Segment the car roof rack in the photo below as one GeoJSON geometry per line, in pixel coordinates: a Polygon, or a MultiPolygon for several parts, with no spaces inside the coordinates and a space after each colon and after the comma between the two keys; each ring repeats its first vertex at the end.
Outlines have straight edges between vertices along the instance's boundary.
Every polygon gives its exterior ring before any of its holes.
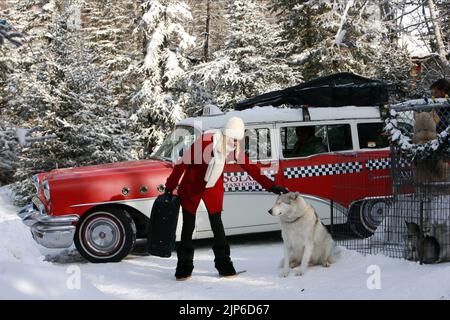
{"type": "Polygon", "coordinates": [[[430,98],[426,97],[422,99],[409,100],[396,104],[390,105],[389,108],[396,111],[408,111],[412,110],[417,111],[424,111],[429,110],[433,108],[437,109],[442,108],[446,108],[450,107],[450,99],[447,95],[446,98],[436,98],[432,97],[430,98]]]}

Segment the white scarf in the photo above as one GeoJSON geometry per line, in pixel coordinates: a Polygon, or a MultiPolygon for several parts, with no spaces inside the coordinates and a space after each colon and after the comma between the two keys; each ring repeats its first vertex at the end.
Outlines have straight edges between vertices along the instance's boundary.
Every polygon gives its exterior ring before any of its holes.
{"type": "MultiPolygon", "coordinates": [[[[223,145],[223,141],[224,137],[222,133],[219,131],[213,134],[213,157],[209,163],[204,179],[207,183],[206,188],[214,187],[217,181],[223,172],[226,158],[227,154],[224,154],[223,145]]],[[[233,151],[233,149],[227,146],[227,152],[233,151]]]]}

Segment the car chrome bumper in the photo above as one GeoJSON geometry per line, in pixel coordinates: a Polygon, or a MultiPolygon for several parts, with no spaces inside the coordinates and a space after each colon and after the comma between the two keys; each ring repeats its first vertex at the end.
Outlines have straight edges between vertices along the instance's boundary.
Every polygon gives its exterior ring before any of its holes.
{"type": "Polygon", "coordinates": [[[48,248],[67,248],[72,245],[76,228],[74,224],[79,220],[79,215],[51,216],[45,213],[45,210],[37,209],[35,204],[29,204],[21,209],[18,213],[18,215],[22,220],[24,224],[31,228],[31,232],[34,239],[38,244],[48,248]]]}

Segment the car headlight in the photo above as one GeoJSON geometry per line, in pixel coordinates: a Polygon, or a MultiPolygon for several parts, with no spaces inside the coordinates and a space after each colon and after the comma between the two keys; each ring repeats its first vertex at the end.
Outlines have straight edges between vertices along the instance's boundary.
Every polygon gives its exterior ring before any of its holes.
{"type": "Polygon", "coordinates": [[[40,184],[39,179],[37,174],[32,176],[32,181],[35,187],[36,191],[36,193],[39,193],[40,184]]]}
{"type": "Polygon", "coordinates": [[[47,201],[50,201],[50,188],[48,180],[44,180],[43,184],[44,194],[47,201]]]}

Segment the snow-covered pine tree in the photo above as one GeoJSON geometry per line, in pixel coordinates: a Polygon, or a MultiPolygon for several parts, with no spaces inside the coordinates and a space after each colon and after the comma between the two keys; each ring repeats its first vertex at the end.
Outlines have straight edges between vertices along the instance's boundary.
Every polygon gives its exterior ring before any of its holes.
{"type": "Polygon", "coordinates": [[[315,0],[306,1],[302,0],[272,0],[272,10],[277,12],[284,31],[283,35],[290,43],[290,55],[293,61],[299,68],[306,80],[333,73],[346,71],[370,77],[378,77],[388,75],[392,72],[409,73],[408,69],[410,64],[406,51],[396,44],[390,43],[387,29],[381,16],[379,2],[371,0],[366,1],[344,0],[329,1],[315,0]]]}
{"type": "MultiPolygon", "coordinates": [[[[3,144],[2,157],[9,163],[8,180],[4,183],[9,183],[16,180],[15,176],[17,167],[23,164],[21,156],[23,150],[17,141],[16,128],[35,128],[44,122],[45,114],[48,105],[46,100],[52,99],[51,94],[47,94],[46,86],[51,80],[45,77],[41,70],[46,69],[53,69],[52,57],[47,54],[49,39],[47,32],[46,25],[51,22],[53,16],[51,10],[51,1],[25,0],[27,1],[7,0],[2,15],[8,23],[14,27],[12,31],[23,33],[22,46],[5,52],[5,47],[0,48],[1,61],[0,65],[2,70],[0,84],[0,108],[2,115],[4,131],[3,136],[4,140],[3,144]]],[[[39,157],[45,157],[47,153],[43,152],[39,157]]]]}
{"type": "Polygon", "coordinates": [[[20,32],[16,32],[12,31],[13,27],[7,23],[7,21],[3,19],[0,19],[0,46],[4,46],[9,44],[9,43],[17,47],[21,46],[23,44],[20,40],[21,37],[22,39],[22,35],[20,32]]]}
{"type": "Polygon", "coordinates": [[[294,60],[300,67],[306,79],[342,71],[346,71],[373,76],[373,66],[377,48],[369,46],[375,44],[379,39],[379,31],[376,24],[366,25],[367,14],[362,2],[337,0],[332,2],[317,0],[310,1],[292,1],[297,3],[284,2],[284,6],[287,12],[280,16],[286,34],[291,43],[291,53],[294,60]]]}
{"type": "Polygon", "coordinates": [[[225,15],[225,5],[228,0],[187,0],[186,3],[190,6],[193,18],[187,27],[190,33],[196,37],[196,46],[192,53],[196,60],[208,61],[216,51],[223,47],[227,33],[227,29],[225,15]]]}
{"type": "Polygon", "coordinates": [[[140,151],[140,156],[144,157],[157,145],[161,143],[167,132],[173,128],[174,123],[184,117],[185,113],[183,99],[179,97],[185,93],[183,81],[190,64],[184,53],[195,46],[195,38],[188,33],[183,25],[192,18],[190,10],[186,3],[176,0],[147,0],[141,5],[144,12],[142,19],[142,26],[145,36],[145,57],[140,67],[143,81],[140,89],[134,97],[135,111],[131,118],[135,125],[136,130],[140,130],[142,146],[146,147],[140,151]]]}
{"type": "Polygon", "coordinates": [[[54,67],[53,60],[46,52],[48,49],[48,45],[51,40],[46,27],[51,21],[53,17],[51,7],[53,1],[25,0],[27,1],[9,0],[7,3],[6,19],[15,27],[16,31],[21,31],[24,35],[24,45],[14,51],[14,55],[9,55],[9,59],[8,63],[10,72],[6,73],[7,77],[1,86],[3,93],[0,99],[0,103],[3,110],[3,114],[15,118],[12,121],[16,123],[21,119],[28,121],[31,117],[38,118],[43,114],[46,109],[46,105],[45,100],[53,97],[44,95],[41,84],[43,76],[42,68],[47,69],[51,69],[54,67]]]}
{"type": "MultiPolygon", "coordinates": [[[[413,80],[411,76],[411,71],[413,68],[413,64],[411,60],[409,51],[402,41],[401,26],[403,19],[401,16],[404,11],[404,5],[403,0],[397,0],[393,1],[384,1],[378,2],[378,6],[380,18],[379,20],[381,33],[379,46],[380,50],[375,61],[376,69],[376,76],[382,79],[389,84],[391,101],[396,102],[413,97],[412,86],[413,80]]],[[[376,1],[373,5],[377,5],[376,1]]]]}
{"type": "Polygon", "coordinates": [[[229,32],[224,47],[214,54],[214,59],[209,62],[196,66],[191,76],[213,93],[218,105],[226,109],[232,108],[235,103],[243,99],[272,90],[280,89],[299,82],[301,78],[299,73],[295,72],[287,63],[285,59],[285,47],[286,43],[280,36],[281,29],[267,22],[264,16],[265,6],[257,0],[229,0],[227,10],[227,16],[229,27],[229,32]]]}
{"type": "Polygon", "coordinates": [[[444,27],[442,27],[442,31],[444,38],[444,43],[446,47],[447,53],[447,59],[450,60],[450,28],[447,27],[450,25],[450,2],[447,0],[436,0],[438,11],[439,9],[440,25],[444,27]]]}
{"type": "Polygon", "coordinates": [[[13,180],[13,176],[16,169],[18,158],[17,158],[19,146],[16,139],[15,132],[11,125],[4,120],[0,120],[0,186],[11,183],[13,180]]]}
{"type": "Polygon", "coordinates": [[[139,80],[136,74],[136,64],[142,60],[142,36],[139,32],[135,32],[136,27],[136,23],[140,14],[140,1],[130,0],[93,0],[85,2],[82,10],[85,39],[90,51],[93,53],[92,60],[97,69],[102,70],[100,81],[107,92],[104,102],[109,106],[120,106],[121,109],[129,110],[130,104],[130,98],[133,93],[137,91],[139,80]]]}
{"type": "Polygon", "coordinates": [[[63,71],[64,76],[54,87],[55,92],[61,97],[61,103],[53,108],[53,112],[49,118],[49,123],[57,135],[62,146],[54,151],[59,161],[59,166],[74,166],[113,162],[135,158],[137,156],[131,153],[134,136],[127,132],[127,120],[129,113],[111,99],[109,88],[114,87],[115,83],[110,86],[103,76],[111,72],[110,65],[96,63],[97,56],[93,49],[95,39],[89,38],[89,32],[85,32],[84,28],[83,13],[84,3],[77,0],[57,0],[57,7],[58,12],[51,30],[57,41],[50,47],[63,71]]]}
{"type": "Polygon", "coordinates": [[[106,69],[104,64],[97,64],[87,32],[83,31],[84,25],[82,18],[83,2],[74,0],[50,0],[39,4],[44,6],[28,6],[28,15],[37,11],[38,15],[43,8],[51,13],[51,21],[40,27],[47,40],[44,47],[39,44],[43,41],[31,42],[23,54],[31,57],[29,72],[21,70],[17,74],[15,85],[10,88],[10,109],[15,117],[17,126],[30,129],[31,137],[37,139],[50,135],[57,137],[38,143],[30,143],[21,149],[20,164],[15,173],[16,187],[19,203],[23,203],[32,192],[32,186],[28,178],[34,173],[51,170],[56,167],[66,167],[113,162],[138,158],[134,153],[136,138],[129,130],[127,120],[130,113],[114,103],[110,98],[106,81],[101,77],[111,71],[106,69]]]}

